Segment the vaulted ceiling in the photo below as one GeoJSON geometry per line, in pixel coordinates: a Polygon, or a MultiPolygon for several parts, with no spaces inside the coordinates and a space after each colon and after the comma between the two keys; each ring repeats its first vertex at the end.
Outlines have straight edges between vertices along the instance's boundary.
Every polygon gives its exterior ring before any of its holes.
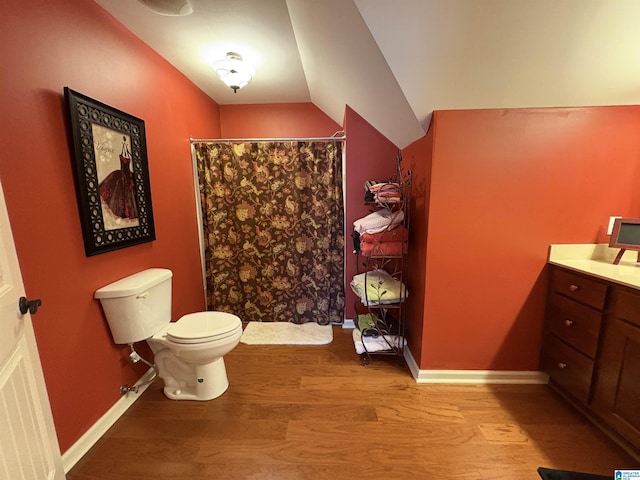
{"type": "Polygon", "coordinates": [[[347,104],[401,149],[425,134],[433,110],[450,109],[616,105],[640,103],[640,0],[191,0],[193,14],[182,17],[160,16],[136,0],[96,0],[100,5],[190,79],[219,104],[312,102],[340,125],[347,104]],[[223,58],[227,51],[237,52],[254,65],[257,72],[251,84],[235,93],[216,78],[209,62],[223,58]]]}

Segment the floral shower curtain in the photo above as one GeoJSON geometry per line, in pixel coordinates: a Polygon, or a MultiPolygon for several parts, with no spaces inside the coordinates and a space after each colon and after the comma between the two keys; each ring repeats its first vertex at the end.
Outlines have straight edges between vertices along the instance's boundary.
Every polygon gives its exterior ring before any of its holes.
{"type": "Polygon", "coordinates": [[[319,324],[342,323],[344,306],[344,251],[342,177],[342,141],[270,141],[237,143],[194,143],[202,208],[208,309],[230,312],[237,315],[244,321],[283,321],[297,323],[315,322],[319,324]]]}

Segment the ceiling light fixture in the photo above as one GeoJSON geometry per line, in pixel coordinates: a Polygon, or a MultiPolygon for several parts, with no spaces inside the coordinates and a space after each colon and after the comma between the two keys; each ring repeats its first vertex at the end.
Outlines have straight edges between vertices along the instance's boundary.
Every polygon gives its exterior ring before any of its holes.
{"type": "Polygon", "coordinates": [[[172,16],[184,16],[189,15],[194,12],[189,0],[138,0],[142,3],[147,6],[155,12],[161,15],[172,16]]]}
{"type": "Polygon", "coordinates": [[[227,52],[225,59],[214,62],[212,65],[219,78],[236,93],[238,89],[242,88],[249,84],[255,74],[255,69],[250,65],[243,61],[241,55],[234,52],[227,52]]]}

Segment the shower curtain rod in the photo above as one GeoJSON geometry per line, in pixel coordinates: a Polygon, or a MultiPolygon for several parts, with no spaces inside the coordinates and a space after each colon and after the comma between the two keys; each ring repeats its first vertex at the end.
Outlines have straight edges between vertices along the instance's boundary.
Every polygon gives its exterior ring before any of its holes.
{"type": "Polygon", "coordinates": [[[222,139],[196,139],[190,138],[190,143],[217,142],[227,143],[234,142],[267,142],[290,141],[328,141],[333,140],[342,141],[346,141],[346,136],[337,137],[333,136],[331,137],[321,137],[299,138],[244,138],[222,139]]]}

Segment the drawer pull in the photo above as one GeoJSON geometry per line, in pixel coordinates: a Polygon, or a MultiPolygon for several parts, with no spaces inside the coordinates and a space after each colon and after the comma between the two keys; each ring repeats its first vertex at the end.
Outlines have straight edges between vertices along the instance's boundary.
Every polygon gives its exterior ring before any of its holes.
{"type": "Polygon", "coordinates": [[[567,364],[563,362],[559,362],[558,364],[558,368],[563,369],[567,368],[567,364]]]}
{"type": "Polygon", "coordinates": [[[564,325],[568,327],[571,327],[574,323],[575,322],[569,319],[565,319],[564,321],[564,325]]]}
{"type": "Polygon", "coordinates": [[[575,292],[579,290],[581,288],[578,285],[572,284],[569,286],[569,290],[572,292],[575,292]]]}

